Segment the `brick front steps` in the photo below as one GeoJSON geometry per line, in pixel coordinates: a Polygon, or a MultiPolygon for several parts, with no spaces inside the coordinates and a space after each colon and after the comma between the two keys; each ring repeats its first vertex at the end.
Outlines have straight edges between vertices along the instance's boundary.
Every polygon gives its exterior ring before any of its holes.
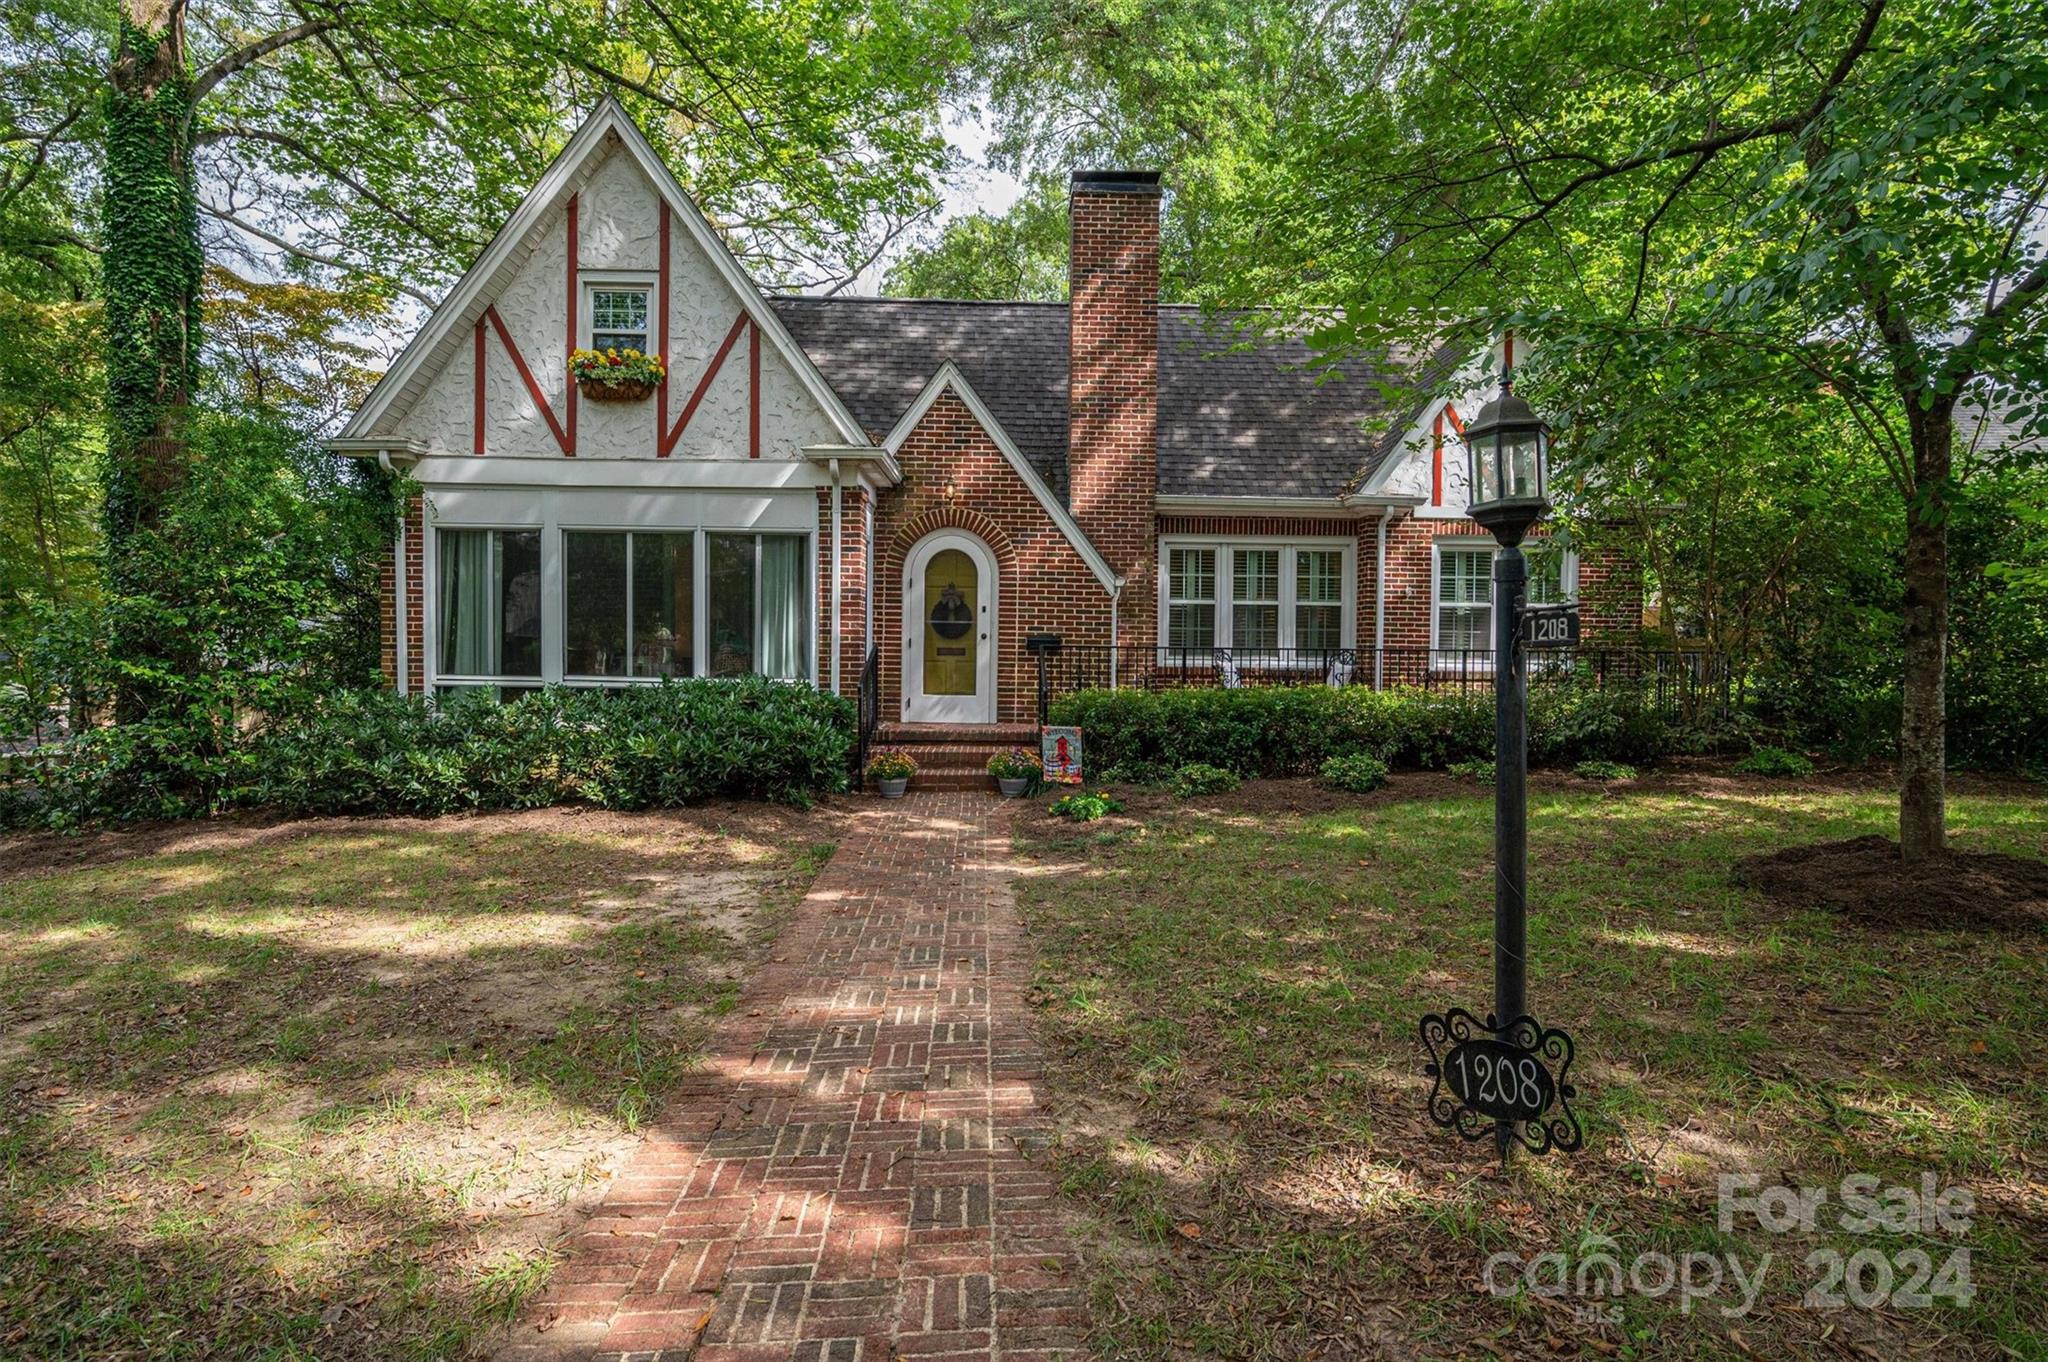
{"type": "Polygon", "coordinates": [[[1015,747],[1037,748],[1037,728],[1027,724],[956,725],[894,723],[879,724],[875,740],[878,745],[902,748],[917,762],[919,771],[912,781],[913,790],[994,790],[994,782],[985,769],[987,761],[998,752],[1015,747]]]}

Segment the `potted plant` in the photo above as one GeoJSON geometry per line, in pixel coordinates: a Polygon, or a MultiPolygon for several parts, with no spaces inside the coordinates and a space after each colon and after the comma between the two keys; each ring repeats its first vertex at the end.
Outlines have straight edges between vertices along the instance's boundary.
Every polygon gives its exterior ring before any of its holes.
{"type": "Polygon", "coordinates": [[[990,758],[986,768],[996,780],[1003,797],[1018,797],[1027,793],[1034,782],[1042,776],[1042,766],[1039,758],[1035,753],[1020,747],[1001,752],[990,758]]]}
{"type": "Polygon", "coordinates": [[[877,750],[870,758],[866,770],[867,777],[875,781],[880,794],[889,799],[901,798],[906,792],[908,781],[917,769],[916,763],[907,752],[900,749],[887,748],[877,750]]]}
{"type": "Polygon", "coordinates": [[[665,375],[665,366],[660,356],[645,354],[633,348],[600,350],[579,348],[571,351],[570,370],[583,397],[594,401],[627,402],[642,400],[654,392],[665,375]]]}

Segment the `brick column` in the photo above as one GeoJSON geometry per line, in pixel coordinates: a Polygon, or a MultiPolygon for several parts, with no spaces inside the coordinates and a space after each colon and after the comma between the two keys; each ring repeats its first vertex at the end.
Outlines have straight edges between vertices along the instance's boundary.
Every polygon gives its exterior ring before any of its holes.
{"type": "MultiPolygon", "coordinates": [[[[419,693],[422,688],[424,639],[423,610],[423,567],[422,498],[414,495],[402,510],[405,561],[408,668],[411,692],[419,693]]],[[[397,621],[395,560],[397,543],[396,538],[380,569],[380,667],[387,684],[397,687],[397,621]]]]}
{"type": "Polygon", "coordinates": [[[1160,186],[1157,172],[1075,172],[1071,182],[1069,479],[1071,508],[1081,529],[1126,582],[1120,612],[1121,642],[1145,644],[1153,641],[1156,609],[1154,500],[1156,493],[1160,186]]]}

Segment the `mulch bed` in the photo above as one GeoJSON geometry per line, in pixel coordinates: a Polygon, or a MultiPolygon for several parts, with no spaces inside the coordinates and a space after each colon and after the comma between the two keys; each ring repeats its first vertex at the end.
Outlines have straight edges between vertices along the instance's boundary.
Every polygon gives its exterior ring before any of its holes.
{"type": "Polygon", "coordinates": [[[1731,872],[1735,880],[1792,907],[1825,907],[1873,928],[1991,929],[2034,932],[2048,927],[2048,863],[2004,854],[1951,851],[1942,858],[1908,867],[1902,860],[1896,842],[1873,834],[1845,841],[1788,848],[1738,861],[1731,872]]]}

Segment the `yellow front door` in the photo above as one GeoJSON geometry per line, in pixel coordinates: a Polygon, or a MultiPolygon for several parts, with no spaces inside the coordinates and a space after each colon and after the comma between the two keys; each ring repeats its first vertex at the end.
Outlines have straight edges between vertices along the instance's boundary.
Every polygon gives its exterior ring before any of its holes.
{"type": "Polygon", "coordinates": [[[926,566],[923,611],[923,688],[927,695],[963,696],[976,694],[980,605],[978,572],[975,560],[963,550],[948,548],[935,553],[926,566]]]}

